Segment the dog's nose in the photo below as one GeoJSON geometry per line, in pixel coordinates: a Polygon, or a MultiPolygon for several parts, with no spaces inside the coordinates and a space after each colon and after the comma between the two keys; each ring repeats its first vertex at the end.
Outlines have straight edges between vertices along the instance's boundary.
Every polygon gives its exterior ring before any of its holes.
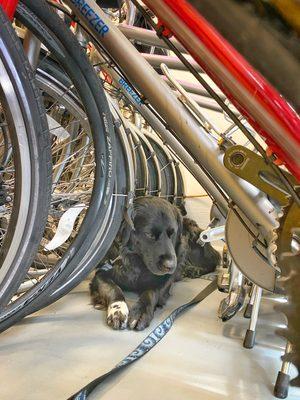
{"type": "Polygon", "coordinates": [[[162,256],[161,259],[161,270],[166,273],[171,272],[175,269],[175,260],[173,260],[173,258],[162,256]]]}
{"type": "Polygon", "coordinates": [[[166,260],[163,264],[163,268],[168,271],[171,271],[174,267],[174,262],[171,260],[166,260]]]}

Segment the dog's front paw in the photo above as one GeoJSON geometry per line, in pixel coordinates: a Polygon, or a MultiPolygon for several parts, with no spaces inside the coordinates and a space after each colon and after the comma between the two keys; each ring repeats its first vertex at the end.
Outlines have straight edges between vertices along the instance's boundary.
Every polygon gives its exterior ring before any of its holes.
{"type": "Polygon", "coordinates": [[[153,313],[147,312],[146,307],[139,303],[135,303],[129,312],[128,322],[128,326],[130,329],[134,329],[139,331],[143,330],[150,325],[150,323],[153,317],[153,313]]]}
{"type": "Polygon", "coordinates": [[[117,330],[125,329],[127,326],[128,317],[129,313],[128,307],[125,301],[117,301],[112,303],[108,306],[107,313],[107,324],[114,329],[117,330]]]}

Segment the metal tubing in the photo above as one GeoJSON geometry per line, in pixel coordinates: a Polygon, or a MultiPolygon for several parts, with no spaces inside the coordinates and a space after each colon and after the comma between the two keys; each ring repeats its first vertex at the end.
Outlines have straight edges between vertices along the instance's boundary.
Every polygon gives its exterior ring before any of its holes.
{"type": "Polygon", "coordinates": [[[41,45],[41,43],[37,38],[31,31],[27,30],[24,39],[23,45],[24,51],[33,70],[35,70],[36,69],[38,64],[41,45]]]}
{"type": "MultiPolygon", "coordinates": [[[[155,132],[159,134],[163,140],[165,142],[169,145],[183,164],[200,184],[206,192],[210,194],[221,209],[225,217],[228,211],[228,205],[226,199],[221,194],[214,183],[209,179],[205,173],[192,157],[180,143],[176,138],[161,122],[149,108],[142,104],[137,104],[130,94],[124,88],[119,82],[120,77],[116,71],[108,65],[103,64],[102,69],[110,75],[114,81],[114,85],[119,89],[138,111],[149,124],[155,132]]],[[[97,56],[101,63],[105,61],[99,53],[97,56]]]]}
{"type": "Polygon", "coordinates": [[[211,242],[225,239],[225,226],[223,225],[224,226],[220,226],[213,228],[208,229],[204,231],[200,234],[200,238],[202,242],[211,242]]]}
{"type": "MultiPolygon", "coordinates": [[[[188,71],[185,65],[176,57],[172,56],[166,56],[153,54],[143,53],[138,53],[154,68],[158,68],[160,69],[161,64],[166,64],[168,68],[176,70],[184,71],[188,71]]],[[[187,59],[195,69],[199,72],[203,72],[203,71],[198,64],[194,61],[192,57],[188,56],[186,56],[187,59]]]]}
{"type": "Polygon", "coordinates": [[[142,128],[142,119],[140,113],[136,112],[134,114],[134,123],[140,131],[142,128]]]}
{"type": "Polygon", "coordinates": [[[255,291],[256,293],[255,288],[256,285],[253,285],[252,287],[249,303],[252,307],[253,306],[255,298],[255,291]]]}
{"type": "MultiPolygon", "coordinates": [[[[289,375],[290,370],[291,362],[287,361],[283,361],[281,368],[281,372],[285,374],[289,375]]],[[[286,355],[292,352],[292,346],[290,342],[287,342],[285,351],[285,355],[286,355]]]]}
{"type": "MultiPolygon", "coordinates": [[[[154,31],[133,26],[122,24],[117,27],[128,39],[132,39],[147,45],[162,48],[168,49],[168,48],[164,41],[159,38],[154,31]]],[[[175,39],[171,37],[171,42],[183,53],[187,53],[184,47],[175,39]]]]}
{"type": "Polygon", "coordinates": [[[131,25],[133,25],[135,20],[136,14],[136,8],[133,3],[129,0],[125,0],[127,9],[126,20],[126,24],[131,25]]]}
{"type": "Polygon", "coordinates": [[[255,291],[253,307],[251,317],[249,326],[249,330],[254,331],[255,331],[258,318],[258,316],[261,300],[262,290],[263,289],[256,285],[255,286],[254,292],[255,291]]]}
{"type": "Polygon", "coordinates": [[[181,95],[180,97],[184,104],[186,104],[200,120],[206,128],[210,133],[219,133],[217,128],[211,124],[211,123],[202,113],[202,111],[198,104],[191,97],[185,90],[177,81],[173,76],[169,69],[165,64],[161,64],[161,69],[164,74],[169,80],[173,86],[181,95]]]}
{"type": "Polygon", "coordinates": [[[99,34],[90,23],[79,4],[73,0],[66,0],[66,2],[80,19],[83,24],[96,35],[113,59],[122,69],[128,78],[138,89],[159,113],[194,157],[211,175],[245,214],[253,224],[257,226],[265,239],[271,241],[273,237],[273,230],[276,225],[276,211],[265,195],[256,188],[227,170],[223,164],[223,153],[216,142],[208,135],[180,102],[167,84],[160,79],[158,75],[137,50],[118,29],[111,22],[93,0],[86,0],[85,4],[96,14],[100,17],[106,28],[99,34]]]}
{"type": "Polygon", "coordinates": [[[242,274],[234,263],[233,261],[231,264],[230,278],[229,293],[233,290],[235,290],[239,287],[241,287],[243,279],[243,275],[242,274]]]}
{"type": "MultiPolygon", "coordinates": [[[[182,80],[178,79],[177,82],[188,92],[192,94],[196,94],[202,96],[207,97],[211,99],[211,97],[209,93],[199,84],[197,84],[182,80]]],[[[226,100],[226,96],[221,92],[217,90],[215,91],[222,100],[226,100]]],[[[162,75],[162,79],[168,83],[169,81],[167,77],[163,76],[162,75]]]]}
{"type": "MultiPolygon", "coordinates": [[[[177,80],[177,81],[188,93],[189,97],[201,107],[207,109],[220,113],[224,114],[224,111],[209,94],[206,90],[199,85],[195,85],[185,81],[177,80]]],[[[173,86],[169,80],[166,76],[161,76],[161,77],[173,90],[173,86]]],[[[225,101],[226,98],[221,92],[217,94],[225,101]]],[[[236,110],[233,109],[232,112],[234,112],[236,116],[240,116],[240,113],[236,110]]]]}
{"type": "MultiPolygon", "coordinates": [[[[212,99],[208,99],[208,98],[193,94],[189,94],[189,97],[198,104],[198,106],[202,107],[202,108],[214,111],[220,113],[224,114],[224,112],[222,108],[218,106],[216,102],[212,99]]],[[[238,111],[232,110],[232,111],[238,118],[241,114],[238,111]]]]}

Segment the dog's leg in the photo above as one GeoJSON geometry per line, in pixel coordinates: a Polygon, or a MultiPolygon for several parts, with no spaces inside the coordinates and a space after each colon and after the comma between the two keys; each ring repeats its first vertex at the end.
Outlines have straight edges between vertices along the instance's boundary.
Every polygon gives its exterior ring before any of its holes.
{"type": "Polygon", "coordinates": [[[162,287],[159,292],[159,295],[157,305],[159,307],[163,307],[166,303],[167,300],[170,296],[170,291],[172,286],[177,279],[175,274],[174,277],[174,279],[170,279],[167,283],[167,284],[162,287]]]}
{"type": "Polygon", "coordinates": [[[128,323],[128,327],[131,329],[139,330],[139,331],[144,329],[149,326],[150,323],[153,318],[154,311],[158,303],[159,295],[159,291],[150,289],[142,293],[139,299],[133,306],[130,310],[129,314],[128,323]]]}
{"type": "Polygon", "coordinates": [[[175,272],[170,278],[166,280],[164,284],[159,287],[155,289],[151,289],[144,291],[141,295],[139,299],[133,306],[130,310],[129,315],[128,324],[129,329],[142,330],[149,326],[154,314],[156,307],[160,307],[164,306],[166,302],[170,295],[171,288],[174,283],[175,279],[175,272]]]}
{"type": "Polygon", "coordinates": [[[125,301],[124,295],[121,289],[110,277],[109,271],[105,272],[104,271],[100,271],[96,273],[96,274],[91,283],[90,288],[92,302],[95,308],[107,308],[107,324],[114,329],[118,330],[121,329],[125,329],[127,326],[128,316],[129,312],[128,307],[125,301]]]}

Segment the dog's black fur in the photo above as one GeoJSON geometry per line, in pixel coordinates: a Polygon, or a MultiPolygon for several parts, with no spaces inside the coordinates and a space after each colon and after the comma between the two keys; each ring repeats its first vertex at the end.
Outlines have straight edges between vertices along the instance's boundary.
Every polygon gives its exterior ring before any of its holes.
{"type": "Polygon", "coordinates": [[[182,245],[185,249],[185,257],[180,269],[180,277],[196,278],[215,271],[216,267],[220,262],[220,255],[209,243],[201,244],[200,235],[202,231],[194,220],[184,217],[183,222],[182,245]]]}
{"type": "Polygon", "coordinates": [[[90,285],[91,296],[93,305],[97,308],[107,308],[107,324],[115,329],[122,329],[128,326],[130,329],[143,330],[150,324],[156,307],[164,305],[170,294],[170,288],[175,281],[179,280],[186,265],[193,264],[198,265],[198,276],[213,271],[220,260],[219,254],[208,244],[202,246],[197,243],[201,230],[194,221],[187,218],[183,219],[178,209],[167,201],[157,197],[145,197],[135,200],[131,217],[134,228],[124,219],[120,237],[120,260],[114,264],[113,268],[108,270],[98,269],[90,285]],[[129,311],[125,301],[123,290],[132,291],[140,294],[139,299],[129,311]]]}

